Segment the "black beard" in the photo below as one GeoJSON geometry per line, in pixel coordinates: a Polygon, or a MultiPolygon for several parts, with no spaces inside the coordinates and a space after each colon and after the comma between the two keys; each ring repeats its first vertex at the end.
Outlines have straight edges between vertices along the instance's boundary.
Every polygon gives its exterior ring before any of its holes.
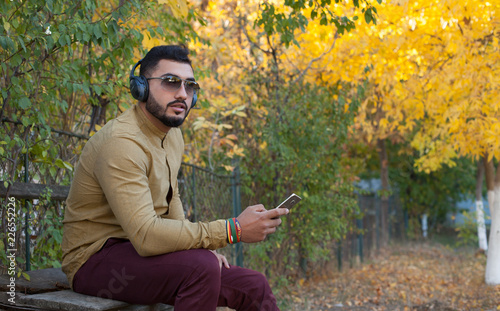
{"type": "Polygon", "coordinates": [[[175,101],[168,104],[165,109],[162,109],[161,105],[157,102],[155,98],[150,94],[146,102],[146,110],[150,112],[153,116],[160,120],[165,126],[170,127],[178,127],[182,125],[187,116],[187,111],[185,116],[181,117],[167,116],[166,111],[170,105],[181,101],[175,101]]]}

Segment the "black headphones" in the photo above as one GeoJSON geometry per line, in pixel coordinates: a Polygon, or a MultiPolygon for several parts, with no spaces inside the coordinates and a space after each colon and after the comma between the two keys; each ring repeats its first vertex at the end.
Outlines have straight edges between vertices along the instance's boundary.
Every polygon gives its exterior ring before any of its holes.
{"type": "MultiPolygon", "coordinates": [[[[146,102],[148,98],[149,93],[149,89],[148,80],[143,75],[135,76],[134,73],[135,69],[141,64],[142,60],[139,60],[133,67],[131,71],[129,76],[130,88],[130,92],[133,97],[138,100],[142,102],[146,102]]],[[[194,92],[191,107],[192,109],[196,105],[197,99],[197,94],[195,90],[194,92]]]]}

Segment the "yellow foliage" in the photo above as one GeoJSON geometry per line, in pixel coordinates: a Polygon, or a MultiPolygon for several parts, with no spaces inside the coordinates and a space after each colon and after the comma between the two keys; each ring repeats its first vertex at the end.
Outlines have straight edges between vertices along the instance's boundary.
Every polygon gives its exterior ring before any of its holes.
{"type": "Polygon", "coordinates": [[[188,8],[187,1],[185,0],[158,0],[159,5],[160,4],[165,4],[169,6],[173,14],[176,18],[179,18],[186,17],[188,13],[188,8]]]}
{"type": "Polygon", "coordinates": [[[267,143],[268,142],[264,141],[259,145],[259,149],[261,150],[265,150],[267,147],[267,143]]]}
{"type": "Polygon", "coordinates": [[[245,149],[241,147],[237,146],[239,145],[234,145],[233,147],[228,154],[229,157],[232,158],[235,156],[242,157],[246,156],[245,155],[244,153],[245,149]]]}
{"type": "Polygon", "coordinates": [[[226,138],[231,140],[236,141],[238,140],[237,136],[233,134],[230,134],[226,136],[226,138]]]}
{"type": "Polygon", "coordinates": [[[154,38],[150,37],[149,33],[145,33],[144,36],[142,43],[143,47],[147,49],[148,50],[154,47],[160,45],[164,45],[168,43],[163,40],[164,39],[158,38],[154,38]]]}
{"type": "MultiPolygon", "coordinates": [[[[427,171],[437,170],[442,164],[453,165],[453,158],[466,155],[476,156],[488,153],[497,158],[500,154],[500,142],[497,138],[500,133],[500,104],[496,97],[500,90],[500,60],[499,45],[500,3],[475,0],[465,2],[436,0],[429,2],[406,1],[404,6],[398,1],[383,2],[379,9],[379,24],[374,26],[358,21],[354,31],[338,39],[333,54],[319,62],[318,67],[328,68],[328,74],[322,74],[323,81],[341,81],[363,84],[368,80],[367,100],[362,103],[354,127],[358,136],[368,143],[373,143],[380,139],[395,137],[404,137],[414,131],[418,123],[418,134],[413,138],[412,146],[421,152],[421,157],[417,164],[418,168],[427,171]]],[[[304,40],[317,40],[314,36],[304,35],[304,40]]],[[[331,43],[322,41],[322,49],[331,43]]]]}

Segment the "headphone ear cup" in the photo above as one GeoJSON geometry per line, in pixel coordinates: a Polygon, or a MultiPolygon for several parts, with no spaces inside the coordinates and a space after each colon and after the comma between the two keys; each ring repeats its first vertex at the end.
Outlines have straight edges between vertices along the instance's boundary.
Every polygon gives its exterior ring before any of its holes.
{"type": "Polygon", "coordinates": [[[142,76],[131,76],[130,79],[130,91],[132,96],[136,99],[142,102],[144,102],[147,100],[149,93],[148,81],[145,77],[141,75],[142,76]]]}
{"type": "Polygon", "coordinates": [[[194,108],[197,102],[197,95],[196,90],[193,95],[192,103],[191,105],[191,109],[194,108]]]}

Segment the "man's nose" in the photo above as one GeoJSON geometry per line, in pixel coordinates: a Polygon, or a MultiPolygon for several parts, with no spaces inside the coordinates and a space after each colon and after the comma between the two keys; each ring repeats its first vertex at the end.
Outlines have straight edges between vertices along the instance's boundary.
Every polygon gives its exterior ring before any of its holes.
{"type": "Polygon", "coordinates": [[[177,91],[176,90],[175,98],[183,98],[184,100],[187,99],[188,95],[185,88],[185,83],[183,82],[182,81],[181,85],[177,91]]]}

